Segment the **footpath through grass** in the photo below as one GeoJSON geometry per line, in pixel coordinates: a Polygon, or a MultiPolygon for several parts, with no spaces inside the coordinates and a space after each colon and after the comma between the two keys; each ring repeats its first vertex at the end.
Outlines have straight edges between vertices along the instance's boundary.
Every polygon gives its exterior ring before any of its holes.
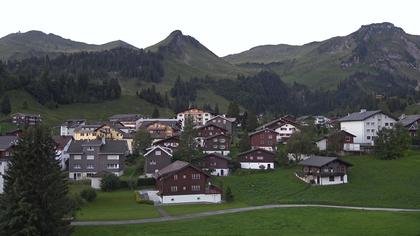
{"type": "Polygon", "coordinates": [[[76,236],[107,236],[116,235],[127,236],[160,235],[273,235],[326,236],[332,235],[349,236],[357,235],[370,236],[380,235],[385,236],[391,235],[418,236],[420,231],[420,213],[408,213],[374,212],[337,209],[305,208],[292,208],[290,209],[273,209],[207,217],[191,220],[135,225],[91,227],[77,227],[74,234],[76,236]]]}

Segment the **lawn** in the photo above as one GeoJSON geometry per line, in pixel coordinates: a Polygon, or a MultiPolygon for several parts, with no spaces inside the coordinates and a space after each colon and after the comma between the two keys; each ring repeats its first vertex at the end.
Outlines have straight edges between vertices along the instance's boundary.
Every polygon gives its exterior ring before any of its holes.
{"type": "Polygon", "coordinates": [[[389,236],[393,235],[418,236],[420,231],[420,213],[408,213],[374,212],[334,209],[307,208],[303,209],[291,208],[289,209],[273,209],[223,215],[174,222],[154,223],[136,225],[89,227],[77,227],[74,234],[76,236],[102,236],[121,235],[125,236],[156,235],[277,235],[324,236],[335,235],[346,236],[361,235],[365,236],[376,235],[389,236]]]}
{"type": "Polygon", "coordinates": [[[113,192],[104,192],[98,191],[96,200],[91,203],[87,203],[81,210],[77,212],[76,216],[76,220],[84,221],[97,220],[120,220],[133,219],[152,218],[159,217],[159,214],[153,205],[138,204],[134,200],[134,195],[133,191],[129,190],[120,190],[113,192]]]}
{"type": "Polygon", "coordinates": [[[280,168],[276,171],[242,176],[231,176],[223,179],[223,185],[231,187],[237,202],[243,203],[249,205],[256,205],[276,203],[317,203],[347,205],[392,207],[413,208],[420,208],[420,151],[409,151],[406,157],[399,160],[378,160],[370,156],[357,156],[347,157],[344,159],[355,165],[350,169],[349,179],[350,183],[342,185],[328,186],[313,186],[306,184],[299,180],[293,175],[295,168],[280,168]]]}

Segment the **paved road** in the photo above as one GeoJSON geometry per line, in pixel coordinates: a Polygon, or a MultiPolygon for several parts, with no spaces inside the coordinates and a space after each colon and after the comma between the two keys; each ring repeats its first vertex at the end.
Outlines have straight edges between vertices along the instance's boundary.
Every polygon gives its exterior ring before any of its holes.
{"type": "Polygon", "coordinates": [[[90,226],[113,225],[117,225],[140,224],[158,222],[176,221],[180,220],[191,219],[202,217],[225,214],[243,212],[265,209],[282,208],[298,208],[313,207],[328,208],[349,209],[356,210],[375,211],[398,212],[420,212],[420,209],[413,209],[391,208],[385,208],[363,207],[343,206],[331,205],[309,204],[277,204],[273,205],[268,205],[238,208],[229,209],[213,211],[204,212],[185,215],[177,216],[167,216],[159,218],[153,218],[133,220],[109,221],[75,221],[70,224],[77,226],[90,226]]]}

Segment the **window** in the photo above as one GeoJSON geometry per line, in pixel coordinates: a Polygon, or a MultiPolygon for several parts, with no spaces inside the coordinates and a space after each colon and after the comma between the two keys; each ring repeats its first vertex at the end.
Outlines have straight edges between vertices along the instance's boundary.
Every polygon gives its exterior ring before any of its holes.
{"type": "Polygon", "coordinates": [[[224,150],[225,148],[226,150],[226,146],[224,145],[220,145],[220,149],[224,150]]]}
{"type": "Polygon", "coordinates": [[[370,140],[372,138],[369,136],[367,136],[367,139],[370,140]]]}
{"type": "Polygon", "coordinates": [[[111,163],[113,164],[107,164],[107,169],[118,169],[119,168],[119,164],[111,163]]]}
{"type": "Polygon", "coordinates": [[[217,142],[218,140],[219,139],[215,138],[214,137],[213,142],[217,142]]]}
{"type": "Polygon", "coordinates": [[[334,176],[330,176],[329,179],[330,182],[334,182],[334,178],[335,180],[334,176]]]}
{"type": "Polygon", "coordinates": [[[249,159],[252,160],[253,160],[253,156],[250,156],[249,159]]]}
{"type": "Polygon", "coordinates": [[[200,185],[192,185],[191,188],[192,191],[200,191],[200,185]]]}
{"type": "Polygon", "coordinates": [[[74,155],[74,160],[81,160],[81,155],[74,155]]]}
{"type": "Polygon", "coordinates": [[[94,155],[87,155],[86,158],[88,160],[94,160],[94,155]]]}
{"type": "Polygon", "coordinates": [[[94,169],[94,165],[92,164],[87,164],[86,169],[94,169]]]}
{"type": "Polygon", "coordinates": [[[346,136],[345,139],[346,142],[350,142],[351,140],[352,139],[348,136],[346,136]]]}
{"type": "Polygon", "coordinates": [[[174,175],[174,180],[178,180],[178,175],[174,175]]]}
{"type": "Polygon", "coordinates": [[[171,192],[177,192],[177,186],[171,186],[171,192]]]}
{"type": "Polygon", "coordinates": [[[150,161],[150,165],[156,165],[156,161],[152,160],[150,161]]]}
{"type": "Polygon", "coordinates": [[[288,129],[286,128],[281,128],[280,130],[284,131],[288,129]]]}
{"type": "Polygon", "coordinates": [[[258,155],[257,160],[263,160],[264,159],[263,156],[259,156],[258,155]]]}
{"type": "Polygon", "coordinates": [[[185,175],[183,175],[183,179],[186,179],[188,177],[185,175]]]}
{"type": "Polygon", "coordinates": [[[385,126],[388,126],[390,124],[386,123],[385,122],[385,126]]]}
{"type": "Polygon", "coordinates": [[[159,150],[158,149],[155,153],[156,156],[160,156],[161,155],[161,151],[159,150]]]}
{"type": "Polygon", "coordinates": [[[213,145],[213,148],[216,149],[219,147],[217,145],[213,145]]]}
{"type": "Polygon", "coordinates": [[[198,180],[199,178],[200,180],[200,174],[192,174],[192,179],[198,180]]]}
{"type": "Polygon", "coordinates": [[[227,141],[223,138],[222,138],[220,139],[219,140],[220,143],[225,143],[227,141]]]}
{"type": "Polygon", "coordinates": [[[393,125],[392,121],[389,125],[392,127],[393,125]]]}
{"type": "Polygon", "coordinates": [[[107,160],[119,160],[119,155],[108,155],[107,158],[107,160]]]}
{"type": "Polygon", "coordinates": [[[270,135],[269,134],[268,139],[272,139],[273,137],[274,136],[270,135]]]}
{"type": "Polygon", "coordinates": [[[87,147],[87,151],[94,151],[94,148],[92,147],[87,147]]]}
{"type": "Polygon", "coordinates": [[[344,181],[344,176],[340,176],[340,181],[344,181]]]}
{"type": "Polygon", "coordinates": [[[77,169],[81,169],[81,165],[80,164],[76,164],[72,166],[74,167],[72,168],[77,169]]]}

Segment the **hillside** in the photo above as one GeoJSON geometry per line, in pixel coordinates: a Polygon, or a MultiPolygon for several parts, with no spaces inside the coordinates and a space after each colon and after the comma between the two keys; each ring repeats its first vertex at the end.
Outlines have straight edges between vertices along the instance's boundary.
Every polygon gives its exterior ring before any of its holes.
{"type": "Polygon", "coordinates": [[[21,59],[34,56],[40,56],[49,55],[53,56],[60,53],[71,53],[85,51],[101,51],[119,47],[136,48],[133,46],[120,40],[114,41],[100,45],[90,44],[74,41],[60,37],[60,36],[52,34],[46,34],[40,31],[33,30],[23,33],[12,33],[0,39],[0,60],[17,59],[21,59]]]}
{"type": "Polygon", "coordinates": [[[193,77],[196,76],[201,77],[208,75],[214,78],[232,78],[241,73],[246,73],[248,70],[231,64],[216,55],[197,40],[191,36],[185,35],[180,30],[174,30],[168,37],[156,44],[145,49],[154,52],[158,52],[163,56],[164,60],[163,64],[165,69],[167,79],[172,80],[179,75],[185,78],[193,77]]]}
{"type": "Polygon", "coordinates": [[[300,46],[282,45],[270,45],[255,47],[247,51],[237,54],[227,56],[223,59],[235,64],[240,64],[244,67],[251,68],[261,68],[270,69],[276,72],[285,80],[290,82],[294,81],[312,86],[327,88],[335,88],[341,80],[345,79],[357,72],[374,72],[378,70],[385,71],[396,76],[405,77],[409,79],[416,80],[420,79],[420,71],[418,66],[420,62],[420,36],[407,34],[404,30],[389,23],[381,23],[375,24],[365,25],[355,32],[343,37],[335,37],[324,41],[311,43],[300,46]]]}

